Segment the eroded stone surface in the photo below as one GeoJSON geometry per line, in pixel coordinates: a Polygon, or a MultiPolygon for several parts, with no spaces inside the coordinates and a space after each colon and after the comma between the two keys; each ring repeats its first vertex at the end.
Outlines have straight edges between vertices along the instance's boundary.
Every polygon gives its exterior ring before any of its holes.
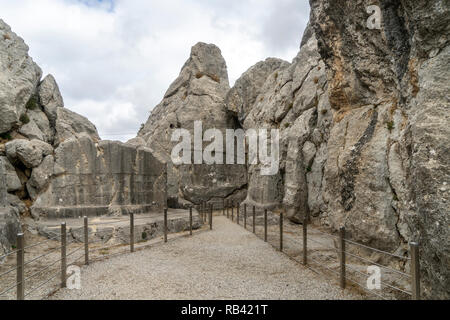
{"type": "Polygon", "coordinates": [[[162,208],[166,202],[166,164],[152,156],[151,150],[142,147],[138,148],[118,142],[104,141],[97,143],[85,135],[78,138],[65,141],[55,150],[54,162],[52,157],[47,157],[40,167],[34,170],[32,176],[27,185],[30,190],[37,190],[41,192],[29,192],[36,198],[31,210],[33,216],[38,217],[44,216],[56,218],[63,217],[98,216],[108,214],[116,215],[132,212],[144,212],[153,208],[162,208]],[[51,180],[45,179],[51,175],[51,180]]]}
{"type": "MultiPolygon", "coordinates": [[[[245,195],[245,187],[247,183],[246,170],[245,166],[236,166],[216,165],[212,166],[198,165],[172,165],[171,155],[173,147],[179,142],[171,142],[172,133],[179,128],[187,129],[191,134],[193,147],[194,127],[194,121],[202,121],[203,127],[203,133],[209,129],[219,129],[225,138],[225,129],[235,128],[235,124],[232,116],[228,114],[224,103],[229,87],[228,77],[226,65],[219,48],[211,44],[199,43],[192,48],[190,57],[183,67],[179,76],[172,84],[166,93],[162,102],[154,108],[150,117],[137,138],[129,142],[138,145],[145,141],[147,146],[154,150],[156,154],[169,163],[168,174],[168,198],[170,207],[182,207],[186,205],[198,204],[204,201],[222,203],[222,198],[237,199],[243,199],[245,195]]],[[[204,148],[210,143],[203,143],[204,148]]]]}

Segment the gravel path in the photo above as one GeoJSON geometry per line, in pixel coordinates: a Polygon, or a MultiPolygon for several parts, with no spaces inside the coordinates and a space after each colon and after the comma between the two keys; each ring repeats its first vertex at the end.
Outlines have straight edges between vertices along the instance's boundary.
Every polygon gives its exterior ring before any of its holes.
{"type": "Polygon", "coordinates": [[[291,260],[241,227],[221,216],[214,219],[214,230],[200,233],[190,238],[179,239],[134,253],[126,254],[82,268],[82,290],[60,290],[50,299],[98,299],[103,300],[117,299],[178,300],[182,299],[197,300],[209,299],[220,300],[234,299],[239,300],[293,299],[298,300],[323,299],[360,299],[361,297],[341,289],[323,276],[316,274],[291,260]]]}

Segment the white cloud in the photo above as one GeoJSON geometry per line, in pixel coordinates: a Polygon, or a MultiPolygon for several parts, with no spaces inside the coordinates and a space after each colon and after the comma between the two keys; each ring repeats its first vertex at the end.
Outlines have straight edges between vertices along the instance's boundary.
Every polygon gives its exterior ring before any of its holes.
{"type": "Polygon", "coordinates": [[[200,41],[217,44],[227,62],[231,84],[253,64],[270,56],[291,60],[296,54],[309,13],[308,0],[252,0],[232,1],[210,0],[167,0],[163,1],[115,0],[14,0],[0,0],[1,17],[30,47],[30,54],[43,69],[44,73],[52,73],[57,80],[68,108],[89,118],[97,127],[102,137],[108,139],[126,140],[134,136],[141,124],[146,121],[152,108],[159,103],[168,86],[176,77],[189,55],[191,46],[200,41]]]}

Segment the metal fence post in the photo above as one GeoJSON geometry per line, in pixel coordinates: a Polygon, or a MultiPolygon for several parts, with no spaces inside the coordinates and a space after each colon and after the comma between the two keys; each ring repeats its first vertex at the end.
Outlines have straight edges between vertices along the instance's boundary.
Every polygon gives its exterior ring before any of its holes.
{"type": "Polygon", "coordinates": [[[226,202],[226,208],[227,206],[226,211],[227,217],[229,220],[229,201],[226,202]]]}
{"type": "Polygon", "coordinates": [[[247,206],[248,205],[244,204],[244,228],[247,229],[247,206]]]}
{"type": "Polygon", "coordinates": [[[340,241],[340,285],[342,289],[345,289],[346,285],[346,264],[345,243],[345,228],[341,226],[339,235],[340,241]]]}
{"type": "Polygon", "coordinates": [[[134,221],[134,213],[130,213],[130,250],[133,254],[134,250],[135,232],[134,221]]]}
{"type": "Polygon", "coordinates": [[[166,244],[168,240],[167,236],[168,228],[168,223],[167,218],[168,210],[166,207],[164,210],[164,241],[166,244]]]}
{"type": "Polygon", "coordinates": [[[200,212],[199,210],[201,220],[203,224],[204,219],[203,221],[203,210],[204,202],[201,202],[200,205],[200,212]]]}
{"type": "Polygon", "coordinates": [[[264,241],[267,242],[268,240],[268,233],[267,216],[268,212],[267,209],[265,209],[264,214],[264,241]]]}
{"type": "Polygon", "coordinates": [[[193,234],[193,209],[191,206],[189,212],[189,216],[190,232],[191,237],[193,234]]]}
{"type": "Polygon", "coordinates": [[[256,231],[256,208],[257,207],[253,206],[253,232],[255,235],[256,231]]]}
{"type": "Polygon", "coordinates": [[[16,292],[17,296],[17,300],[24,300],[24,234],[20,232],[17,236],[17,253],[16,257],[17,261],[17,277],[16,281],[17,285],[16,292]]]}
{"type": "Polygon", "coordinates": [[[303,263],[306,267],[307,263],[307,227],[308,221],[307,217],[305,217],[303,223],[303,263]]]}
{"type": "Polygon", "coordinates": [[[412,286],[411,285],[412,291],[412,299],[415,300],[420,300],[420,272],[419,251],[419,244],[416,242],[411,242],[410,245],[411,256],[411,260],[412,286]]]}
{"type": "Polygon", "coordinates": [[[233,223],[234,221],[234,204],[232,201],[231,206],[231,216],[233,223]]]}
{"type": "Polygon", "coordinates": [[[203,215],[204,207],[204,202],[201,202],[200,207],[200,217],[203,224],[204,221],[203,215]]]}
{"type": "Polygon", "coordinates": [[[237,208],[237,223],[239,226],[240,222],[240,204],[238,201],[237,205],[236,210],[237,208]]]}
{"type": "Polygon", "coordinates": [[[283,249],[283,213],[280,213],[280,250],[282,253],[283,249]]]}
{"type": "Polygon", "coordinates": [[[67,239],[66,227],[66,223],[65,222],[61,224],[61,288],[66,288],[67,270],[67,259],[66,255],[67,239]]]}
{"type": "Polygon", "coordinates": [[[211,207],[209,216],[210,230],[213,230],[213,204],[211,204],[211,207]]]}
{"type": "Polygon", "coordinates": [[[85,258],[85,265],[89,265],[89,244],[88,231],[89,233],[88,224],[88,217],[85,216],[84,219],[84,240],[85,258]]]}

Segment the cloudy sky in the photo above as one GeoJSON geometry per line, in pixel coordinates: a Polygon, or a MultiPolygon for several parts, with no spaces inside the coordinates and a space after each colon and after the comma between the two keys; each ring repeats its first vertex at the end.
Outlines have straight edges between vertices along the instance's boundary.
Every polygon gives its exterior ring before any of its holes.
{"type": "Polygon", "coordinates": [[[60,87],[66,107],[87,117],[96,125],[102,138],[125,141],[135,136],[141,123],[146,121],[152,108],[159,103],[171,82],[177,77],[182,66],[189,56],[191,46],[200,41],[215,44],[220,47],[227,63],[231,85],[244,72],[255,63],[268,57],[278,57],[290,61],[297,54],[302,35],[309,16],[308,0],[78,0],[0,0],[0,16],[30,47],[30,54],[43,70],[44,74],[53,73],[60,87]]]}

